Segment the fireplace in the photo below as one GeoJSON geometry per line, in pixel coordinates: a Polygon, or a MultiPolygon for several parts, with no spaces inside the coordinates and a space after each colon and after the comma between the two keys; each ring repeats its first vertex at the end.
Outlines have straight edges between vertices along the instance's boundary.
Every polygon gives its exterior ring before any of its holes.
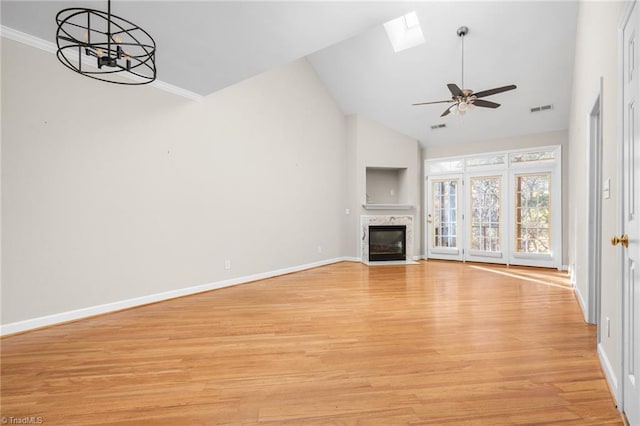
{"type": "Polygon", "coordinates": [[[369,261],[406,261],[406,225],[390,226],[379,226],[369,225],[369,261]]]}

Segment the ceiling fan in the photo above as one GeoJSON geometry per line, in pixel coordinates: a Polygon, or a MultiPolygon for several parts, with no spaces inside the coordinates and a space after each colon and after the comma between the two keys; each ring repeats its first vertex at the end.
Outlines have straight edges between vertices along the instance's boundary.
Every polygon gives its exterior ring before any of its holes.
{"type": "MultiPolygon", "coordinates": [[[[453,103],[440,115],[443,117],[451,113],[464,115],[466,111],[475,107],[494,108],[498,108],[500,104],[482,99],[480,99],[488,96],[511,90],[516,89],[516,85],[510,85],[481,91],[475,93],[469,89],[462,89],[454,83],[446,84],[453,97],[449,100],[417,103],[413,106],[443,103],[453,103]]],[[[465,25],[457,29],[457,34],[462,40],[462,85],[464,88],[464,37],[468,34],[469,30],[465,25]]]]}

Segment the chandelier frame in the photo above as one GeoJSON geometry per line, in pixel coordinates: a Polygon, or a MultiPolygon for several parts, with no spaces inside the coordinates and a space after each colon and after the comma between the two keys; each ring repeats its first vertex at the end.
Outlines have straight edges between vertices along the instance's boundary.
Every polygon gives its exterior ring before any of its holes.
{"type": "Polygon", "coordinates": [[[111,0],[108,0],[108,12],[86,8],[67,8],[60,11],[56,16],[57,27],[56,40],[58,48],[56,54],[61,63],[71,70],[91,78],[111,83],[127,85],[138,85],[149,84],[155,80],[157,73],[155,57],[156,45],[150,34],[139,26],[124,18],[111,14],[111,0]],[[95,66],[83,66],[83,62],[95,57],[95,66]],[[126,79],[119,78],[120,74],[126,77],[126,79]]]}

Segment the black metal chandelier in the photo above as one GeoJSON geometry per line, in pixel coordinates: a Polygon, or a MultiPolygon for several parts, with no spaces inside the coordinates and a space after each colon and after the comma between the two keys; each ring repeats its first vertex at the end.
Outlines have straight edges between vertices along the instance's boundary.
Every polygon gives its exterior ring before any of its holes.
{"type": "Polygon", "coordinates": [[[108,0],[108,12],[84,8],[69,8],[61,10],[56,16],[57,27],[57,57],[66,66],[74,71],[91,78],[118,84],[135,85],[148,84],[156,79],[155,48],[155,41],[145,30],[127,20],[111,14],[111,0],[108,0]],[[83,59],[94,58],[96,66],[83,66],[83,59]]]}

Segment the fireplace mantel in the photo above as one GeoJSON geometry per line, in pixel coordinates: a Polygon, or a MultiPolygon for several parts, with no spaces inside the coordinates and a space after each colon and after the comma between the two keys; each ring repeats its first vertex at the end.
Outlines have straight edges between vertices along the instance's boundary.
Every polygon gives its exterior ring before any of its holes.
{"type": "Polygon", "coordinates": [[[414,205],[404,204],[391,204],[373,203],[368,204],[363,204],[362,207],[367,210],[409,210],[414,208],[414,205]]]}

